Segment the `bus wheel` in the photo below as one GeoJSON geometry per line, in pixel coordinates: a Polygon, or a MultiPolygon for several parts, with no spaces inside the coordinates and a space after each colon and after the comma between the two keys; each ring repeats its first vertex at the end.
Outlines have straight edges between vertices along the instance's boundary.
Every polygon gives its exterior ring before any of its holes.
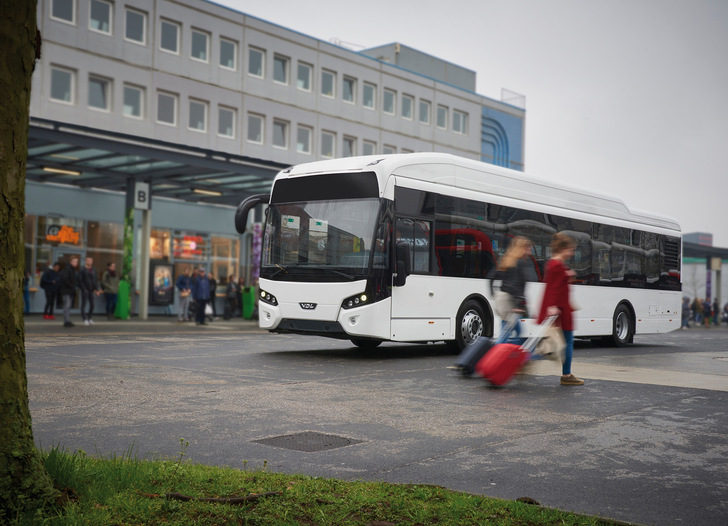
{"type": "Polygon", "coordinates": [[[381,340],[365,339],[351,339],[352,343],[362,350],[372,350],[378,347],[382,342],[381,340]]]}
{"type": "Polygon", "coordinates": [[[475,341],[484,334],[484,314],[482,306],[477,301],[469,300],[462,305],[457,315],[456,336],[457,347],[461,350],[475,341]]]}
{"type": "Polygon", "coordinates": [[[605,337],[605,343],[616,347],[622,347],[633,341],[633,333],[634,335],[632,317],[629,309],[624,304],[620,304],[615,311],[613,319],[613,331],[611,336],[605,337]]]}

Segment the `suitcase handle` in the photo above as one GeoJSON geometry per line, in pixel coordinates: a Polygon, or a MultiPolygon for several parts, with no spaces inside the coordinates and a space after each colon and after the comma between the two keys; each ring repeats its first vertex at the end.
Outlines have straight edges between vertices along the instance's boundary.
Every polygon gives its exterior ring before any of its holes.
{"type": "Polygon", "coordinates": [[[532,353],[536,346],[556,320],[557,316],[551,316],[546,318],[543,323],[538,326],[538,330],[526,340],[522,346],[523,349],[530,353],[532,353]]]}

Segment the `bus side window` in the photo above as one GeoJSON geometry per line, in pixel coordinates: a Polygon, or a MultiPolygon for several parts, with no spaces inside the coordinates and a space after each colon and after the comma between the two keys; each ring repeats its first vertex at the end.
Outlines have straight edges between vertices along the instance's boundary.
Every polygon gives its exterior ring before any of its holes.
{"type": "Polygon", "coordinates": [[[417,220],[406,218],[398,218],[396,230],[396,242],[403,241],[409,243],[412,268],[412,273],[430,273],[430,242],[431,224],[429,221],[417,220]]]}

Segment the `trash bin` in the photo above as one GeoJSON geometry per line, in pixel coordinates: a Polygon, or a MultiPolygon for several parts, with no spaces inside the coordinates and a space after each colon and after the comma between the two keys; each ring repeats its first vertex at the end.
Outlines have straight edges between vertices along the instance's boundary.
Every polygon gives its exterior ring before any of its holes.
{"type": "Polygon", "coordinates": [[[242,317],[249,320],[252,319],[254,311],[255,305],[255,287],[244,287],[241,293],[242,297],[242,317]]]}

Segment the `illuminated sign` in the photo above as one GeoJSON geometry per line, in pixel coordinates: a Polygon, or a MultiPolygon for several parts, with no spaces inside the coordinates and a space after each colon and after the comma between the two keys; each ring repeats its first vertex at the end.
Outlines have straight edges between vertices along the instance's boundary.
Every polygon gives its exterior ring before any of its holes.
{"type": "Polygon", "coordinates": [[[186,235],[182,237],[174,237],[174,247],[173,251],[175,257],[195,259],[205,255],[206,242],[204,238],[200,236],[192,236],[186,235]]]}
{"type": "Polygon", "coordinates": [[[52,225],[47,228],[46,240],[67,244],[79,245],[80,233],[71,227],[65,225],[61,226],[56,225],[52,225]]]}

